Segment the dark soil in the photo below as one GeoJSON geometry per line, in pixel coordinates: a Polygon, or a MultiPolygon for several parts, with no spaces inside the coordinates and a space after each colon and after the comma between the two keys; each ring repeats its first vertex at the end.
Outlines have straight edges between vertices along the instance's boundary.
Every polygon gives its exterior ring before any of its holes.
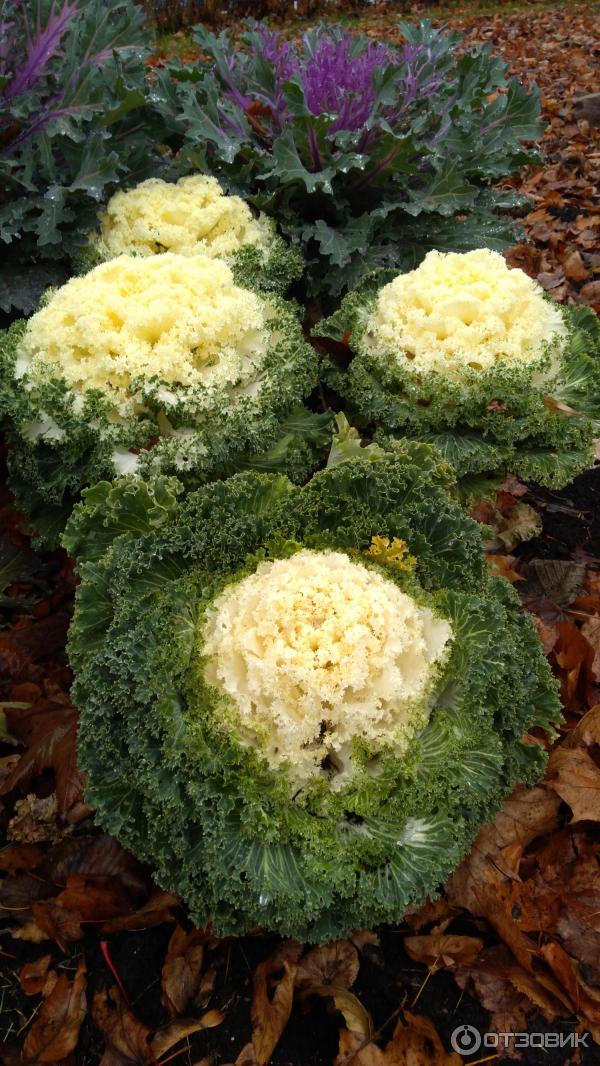
{"type": "Polygon", "coordinates": [[[566,560],[574,558],[589,562],[597,560],[600,569],[600,466],[596,466],[577,477],[572,483],[559,492],[532,486],[528,500],[543,517],[543,530],[539,537],[523,543],[514,553],[524,561],[536,558],[566,560]]]}

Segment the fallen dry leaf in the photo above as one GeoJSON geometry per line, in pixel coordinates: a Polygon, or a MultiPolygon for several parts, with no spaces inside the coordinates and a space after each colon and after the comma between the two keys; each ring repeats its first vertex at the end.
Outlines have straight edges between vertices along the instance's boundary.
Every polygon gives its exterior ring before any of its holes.
{"type": "Polygon", "coordinates": [[[560,802],[559,798],[550,791],[541,787],[530,789],[519,787],[505,802],[495,820],[482,828],[476,838],[471,853],[457,869],[448,882],[448,896],[451,904],[469,910],[474,914],[482,914],[481,906],[487,912],[494,901],[494,895],[498,887],[515,877],[522,851],[531,841],[552,831],[558,824],[557,819],[560,802]],[[517,845],[516,851],[510,851],[511,845],[517,845]]]}
{"type": "Polygon", "coordinates": [[[138,1018],[127,1006],[119,990],[113,985],[110,989],[102,989],[95,994],[92,1006],[92,1016],[95,1024],[105,1037],[106,1048],[102,1063],[106,1066],[124,1066],[131,1063],[150,1063],[153,1057],[149,1044],[150,1028],[138,1018]]]}
{"type": "Polygon", "coordinates": [[[523,576],[514,568],[517,562],[516,557],[509,555],[502,555],[486,554],[486,562],[492,574],[503,577],[513,584],[524,580],[523,576]]]}
{"type": "Polygon", "coordinates": [[[325,998],[330,999],[335,1007],[344,1017],[348,1030],[359,1035],[363,1039],[370,1039],[373,1033],[374,1028],[371,1016],[356,995],[344,988],[338,988],[333,985],[313,985],[306,989],[306,995],[315,995],[325,998]]]}
{"type": "Polygon", "coordinates": [[[357,948],[350,940],[338,940],[327,944],[318,946],[312,949],[303,957],[298,965],[295,984],[297,989],[301,990],[316,985],[334,985],[338,988],[347,989],[351,987],[358,975],[360,965],[357,948]]]}
{"type": "Polygon", "coordinates": [[[447,968],[460,964],[466,965],[475,961],[483,948],[484,942],[481,938],[462,935],[451,935],[444,934],[440,935],[409,936],[404,938],[403,945],[410,958],[431,968],[440,965],[447,968]]]}
{"type": "Polygon", "coordinates": [[[173,1021],[167,1026],[157,1031],[150,1041],[150,1049],[154,1063],[184,1039],[188,1036],[205,1029],[214,1028],[222,1024],[224,1016],[220,1011],[215,1009],[205,1013],[198,1019],[180,1019],[173,1021]]]}
{"type": "Polygon", "coordinates": [[[101,933],[113,933],[150,928],[163,923],[173,922],[175,919],[172,911],[180,905],[180,899],[172,893],[156,890],[147,902],[137,910],[103,922],[101,933]]]}
{"type": "Polygon", "coordinates": [[[464,1060],[455,1053],[447,1053],[434,1025],[428,1018],[405,1011],[403,1020],[399,1019],[391,1039],[383,1050],[373,1043],[361,1041],[357,1034],[343,1029],[340,1034],[339,1051],[334,1066],[459,1066],[464,1060]]]}
{"type": "Polygon", "coordinates": [[[83,799],[84,778],[77,766],[76,740],[78,717],[78,711],[71,705],[42,700],[25,710],[12,709],[6,713],[11,731],[26,744],[26,750],[12,772],[0,785],[0,795],[6,795],[15,789],[27,787],[34,777],[46,770],[52,769],[56,779],[56,794],[60,814],[67,819],[73,810],[80,816],[83,799]]]}
{"type": "MultiPolygon", "coordinates": [[[[36,843],[60,839],[64,835],[65,829],[57,821],[58,807],[56,793],[52,794],[46,797],[39,798],[33,794],[29,794],[21,800],[17,800],[14,805],[14,814],[9,823],[7,833],[7,838],[12,841],[20,843],[36,843]]],[[[69,826],[66,831],[71,831],[69,826]]]]}
{"type": "Polygon", "coordinates": [[[526,568],[526,574],[529,581],[535,581],[539,587],[539,593],[560,607],[568,607],[573,603],[582,587],[586,576],[586,565],[570,560],[558,560],[534,558],[529,561],[526,568]]]}
{"type": "Polygon", "coordinates": [[[21,970],[19,976],[20,986],[25,995],[35,995],[41,993],[46,983],[48,970],[53,958],[50,954],[46,954],[31,962],[24,965],[21,970]]]}
{"type": "Polygon", "coordinates": [[[27,1034],[23,1048],[23,1062],[50,1063],[58,1063],[65,1059],[76,1047],[79,1037],[80,1028],[86,1013],[86,969],[84,960],[80,959],[72,982],[64,972],[60,974],[51,992],[43,1002],[39,1013],[27,1034]]]}
{"type": "Polygon", "coordinates": [[[554,749],[550,756],[547,773],[547,782],[554,790],[571,808],[573,821],[600,821],[600,768],[588,749],[597,745],[600,739],[600,706],[596,706],[586,714],[568,736],[565,742],[554,749]]]}
{"type": "Polygon", "coordinates": [[[38,845],[30,843],[12,843],[0,850],[0,871],[12,874],[31,871],[41,863],[46,853],[46,849],[38,845]]]}
{"type": "Polygon", "coordinates": [[[584,748],[575,749],[560,746],[551,753],[548,770],[548,781],[557,794],[571,807],[573,822],[584,820],[600,821],[600,769],[584,748]]]}
{"type": "Polygon", "coordinates": [[[197,996],[200,986],[204,961],[205,945],[211,938],[202,931],[194,930],[188,933],[183,930],[181,926],[177,925],[170,939],[164,964],[162,970],[162,1000],[172,1018],[183,1014],[190,1002],[197,996]]]}
{"type": "Polygon", "coordinates": [[[586,620],[582,626],[581,630],[582,634],[592,649],[594,654],[590,667],[591,672],[596,680],[600,680],[600,617],[595,616],[586,620]]]}
{"type": "Polygon", "coordinates": [[[561,693],[565,709],[587,709],[594,679],[592,672],[594,661],[594,650],[576,625],[570,621],[557,622],[558,638],[552,653],[560,672],[561,682],[561,693]]]}
{"type": "Polygon", "coordinates": [[[265,961],[256,968],[254,976],[251,1012],[252,1028],[252,1046],[257,1066],[266,1066],[286,1026],[291,1014],[296,973],[298,960],[302,952],[302,946],[293,941],[286,941],[265,961]],[[275,985],[273,995],[269,996],[269,986],[275,977],[275,985]]]}

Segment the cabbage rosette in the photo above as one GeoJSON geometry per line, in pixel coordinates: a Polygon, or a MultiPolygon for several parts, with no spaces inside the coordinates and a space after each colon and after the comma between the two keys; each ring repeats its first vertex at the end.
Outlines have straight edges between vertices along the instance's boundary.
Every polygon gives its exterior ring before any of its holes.
{"type": "Polygon", "coordinates": [[[141,476],[175,471],[190,486],[254,463],[263,469],[281,470],[302,480],[314,466],[316,453],[328,437],[325,416],[312,414],[300,405],[316,384],[316,354],[304,339],[295,306],[272,294],[259,293],[237,283],[228,264],[211,258],[166,253],[148,258],[122,256],[98,266],[55,291],[31,320],[13,325],[0,342],[0,360],[10,441],[9,480],[18,502],[32,524],[49,543],[60,532],[82,487],[129,472],[141,476]]]}
{"type": "Polygon", "coordinates": [[[325,375],[345,402],[352,422],[379,430],[379,438],[399,433],[435,444],[457,472],[465,496],[481,494],[487,476],[512,474],[552,487],[561,487],[592,463],[600,413],[600,324],[592,309],[561,307],[546,296],[540,286],[519,269],[510,269],[500,254],[485,249],[464,253],[429,252],[419,267],[384,283],[374,274],[364,287],[345,298],[339,311],[316,327],[315,334],[348,344],[353,357],[345,369],[333,360],[325,375]]]}
{"type": "Polygon", "coordinates": [[[77,268],[85,269],[96,262],[109,260],[124,254],[146,257],[167,252],[188,256],[200,255],[225,261],[232,269],[236,282],[261,290],[282,293],[303,274],[304,265],[301,255],[278,235],[273,221],[262,213],[256,218],[246,201],[238,196],[226,194],[216,178],[202,174],[191,174],[171,183],[153,177],[128,190],[120,190],[114,194],[99,217],[99,231],[76,263],[77,268]]]}
{"type": "Polygon", "coordinates": [[[158,883],[181,894],[195,922],[227,935],[260,927],[302,939],[329,940],[350,930],[400,918],[407,907],[433,894],[466,852],[479,826],[495,814],[504,795],[518,782],[534,783],[544,770],[545,750],[527,731],[552,730],[560,715],[557,692],[530,618],[518,611],[518,599],[506,580],[488,575],[483,561],[480,528],[452,501],[447,490],[453,474],[433,447],[402,440],[386,452],[339,460],[299,488],[282,475],[243,472],[180,497],[177,479],[160,478],[147,485],[127,478],[89,489],[71,517],[64,540],[81,573],[69,650],[80,714],[79,759],[87,777],[87,798],[102,826],[155,868],[158,883]]]}

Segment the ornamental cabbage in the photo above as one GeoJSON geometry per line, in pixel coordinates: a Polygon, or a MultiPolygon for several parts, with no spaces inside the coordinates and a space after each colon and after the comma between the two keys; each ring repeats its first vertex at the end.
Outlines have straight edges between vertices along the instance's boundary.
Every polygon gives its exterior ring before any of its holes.
{"type": "Polygon", "coordinates": [[[322,300],[345,293],[376,268],[411,269],[431,247],[462,251],[484,245],[501,250],[515,238],[516,227],[505,211],[524,202],[517,194],[497,189],[497,183],[536,158],[522,144],[540,137],[539,93],[506,76],[506,65],[486,47],[460,54],[458,34],[441,32],[425,20],[419,25],[399,24],[405,42],[399,46],[321,22],[293,41],[262,23],[250,22],[240,50],[225,32],[216,35],[200,24],[192,32],[203,58],[195,66],[176,64],[158,74],[153,96],[175,141],[178,136],[177,169],[208,170],[275,220],[286,237],[300,246],[308,266],[305,276],[307,293],[322,300]]]}
{"type": "Polygon", "coordinates": [[[266,290],[283,291],[302,274],[303,265],[299,253],[285,244],[277,235],[273,221],[264,215],[255,218],[246,202],[239,196],[227,196],[215,178],[196,173],[171,184],[159,178],[150,178],[132,189],[115,193],[100,216],[98,235],[92,238],[90,249],[82,258],[82,266],[86,259],[107,260],[123,254],[146,256],[169,252],[185,255],[224,259],[233,269],[236,281],[266,290]]]}
{"type": "Polygon", "coordinates": [[[344,370],[340,358],[325,371],[329,381],[345,400],[352,420],[362,427],[378,427],[380,439],[387,434],[402,434],[435,444],[456,470],[467,499],[484,491],[488,474],[511,474],[552,487],[561,487],[592,463],[600,413],[600,323],[592,310],[558,306],[521,269],[511,269],[497,252],[481,249],[461,254],[430,251],[417,269],[396,276],[383,285],[376,274],[361,288],[345,298],[339,311],[316,326],[315,333],[346,343],[354,356],[344,370]]]}
{"type": "Polygon", "coordinates": [[[69,647],[80,714],[79,758],[88,780],[87,797],[103,827],[155,868],[158,883],[182,895],[194,922],[231,935],[260,927],[306,940],[328,940],[360,927],[399,920],[406,908],[434,893],[468,849],[479,826],[495,814],[504,795],[518,782],[534,782],[543,771],[545,750],[527,731],[552,730],[560,715],[557,692],[530,618],[518,610],[519,600],[505,580],[486,573],[479,528],[448,495],[452,472],[433,447],[401,440],[384,453],[377,449],[337,461],[300,488],[281,475],[247,471],[182,496],[177,479],[160,477],[149,484],[127,478],[89,488],[70,520],[62,543],[78,560],[80,579],[69,647]]]}
{"type": "Polygon", "coordinates": [[[315,450],[322,445],[327,417],[312,414],[299,406],[316,383],[316,355],[304,339],[295,307],[274,294],[261,294],[236,283],[231,268],[219,260],[168,253],[150,257],[118,256],[60,287],[30,320],[13,325],[0,344],[11,447],[9,457],[9,481],[21,508],[29,515],[32,526],[50,542],[60,531],[82,487],[130,471],[142,476],[159,471],[179,472],[189,486],[256,462],[264,469],[282,469],[302,479],[314,465],[315,450]]]}
{"type": "Polygon", "coordinates": [[[0,7],[0,293],[0,311],[31,314],[47,286],[62,283],[70,272],[70,259],[80,251],[95,220],[99,205],[119,187],[155,174],[165,165],[164,147],[169,135],[152,102],[146,62],[153,52],[153,34],[138,3],[128,0],[107,4],[106,0],[2,0],[0,7]]]}

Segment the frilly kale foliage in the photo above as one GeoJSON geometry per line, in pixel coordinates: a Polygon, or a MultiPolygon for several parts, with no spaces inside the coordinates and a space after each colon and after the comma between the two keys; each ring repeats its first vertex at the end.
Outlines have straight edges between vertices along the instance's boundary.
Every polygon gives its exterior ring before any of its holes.
{"type": "Polygon", "coordinates": [[[356,928],[399,919],[407,906],[433,894],[466,852],[479,826],[495,814],[504,795],[518,782],[534,782],[544,770],[544,748],[522,738],[533,727],[551,731],[560,716],[557,693],[530,619],[518,611],[518,599],[506,581],[486,574],[479,529],[450,499],[446,488],[452,472],[429,445],[399,441],[384,458],[377,451],[338,461],[299,489],[282,476],[246,472],[206,486],[180,500],[177,480],[161,478],[149,485],[125,479],[88,490],[69,522],[63,544],[79,561],[80,584],[70,639],[70,659],[76,675],[75,698],[82,712],[78,754],[88,779],[87,799],[102,826],[155,868],[159,883],[182,894],[195,923],[213,922],[217,933],[240,933],[258,926],[303,939],[327,940],[356,928]],[[238,735],[225,696],[205,681],[201,669],[203,618],[220,591],[254,571],[262,559],[286,558],[301,548],[340,551],[380,573],[449,620],[455,637],[433,693],[428,723],[400,757],[394,748],[363,752],[350,778],[335,788],[326,773],[304,788],[291,791],[285,766],[276,769],[238,735]],[[402,538],[417,563],[411,574],[394,565],[393,556],[365,556],[374,538],[402,538]]]}
{"type": "Polygon", "coordinates": [[[185,137],[179,164],[216,173],[232,191],[238,192],[276,219],[283,232],[304,249],[310,292],[336,295],[356,285],[361,276],[377,267],[411,268],[431,248],[461,250],[484,246],[501,249],[514,238],[514,226],[500,212],[518,203],[513,194],[500,193],[493,185],[518,170],[533,157],[521,147],[541,134],[538,92],[526,89],[515,79],[506,80],[506,65],[486,48],[458,55],[458,35],[444,34],[425,22],[418,26],[403,24],[404,46],[386,45],[336,27],[319,25],[293,44],[259,23],[249,25],[245,51],[236,50],[226,32],[216,36],[200,25],[192,35],[204,54],[214,61],[162,72],[155,94],[167,125],[185,137]]]}
{"type": "Polygon", "coordinates": [[[343,400],[349,420],[364,431],[369,430],[380,444],[400,435],[433,444],[457,473],[461,495],[466,503],[485,495],[495,485],[493,479],[511,475],[559,489],[592,464],[600,417],[600,321],[590,308],[560,307],[568,333],[564,348],[542,376],[537,364],[500,363],[488,370],[474,370],[461,381],[435,371],[419,374],[400,368],[391,354],[386,360],[365,345],[365,333],[382,283],[380,275],[373,275],[361,288],[345,297],[338,312],[317,324],[314,334],[335,341],[335,351],[324,358],[323,377],[343,400]]]}
{"type": "Polygon", "coordinates": [[[123,181],[137,181],[155,172],[160,163],[158,144],[164,140],[164,125],[149,103],[144,61],[153,44],[141,8],[130,0],[108,5],[102,0],[34,0],[27,2],[4,0],[0,14],[0,246],[3,250],[0,277],[0,309],[8,313],[13,308],[30,314],[46,286],[62,280],[69,273],[68,260],[84,243],[101,202],[123,181]]]}
{"type": "Polygon", "coordinates": [[[112,397],[98,388],[89,388],[83,397],[72,390],[59,372],[41,379],[18,377],[19,348],[26,329],[22,320],[0,335],[0,377],[3,383],[0,411],[6,422],[6,435],[9,442],[8,480],[18,504],[41,541],[49,546],[55,544],[82,489],[129,471],[144,478],[158,473],[176,473],[190,489],[213,477],[223,477],[247,468],[284,472],[295,480],[303,480],[317,465],[319,452],[330,442],[330,416],[311,412],[303,404],[317,382],[317,355],[303,337],[295,306],[270,294],[271,319],[268,324],[273,339],[253,388],[165,385],[155,378],[135,382],[139,402],[132,411],[115,419],[112,397]]]}

